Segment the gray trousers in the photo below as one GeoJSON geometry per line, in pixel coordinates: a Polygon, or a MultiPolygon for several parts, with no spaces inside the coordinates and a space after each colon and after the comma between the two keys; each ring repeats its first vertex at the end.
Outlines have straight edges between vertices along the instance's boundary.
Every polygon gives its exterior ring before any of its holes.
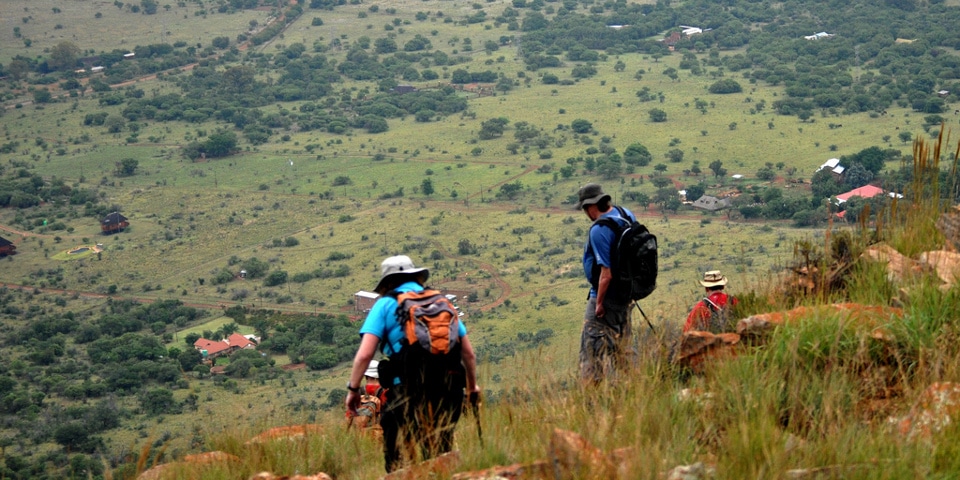
{"type": "Polygon", "coordinates": [[[625,306],[605,304],[605,316],[601,318],[596,317],[596,298],[590,298],[586,306],[579,356],[581,380],[600,384],[604,379],[615,380],[618,372],[623,370],[629,365],[632,355],[631,338],[632,330],[630,305],[625,306]]]}

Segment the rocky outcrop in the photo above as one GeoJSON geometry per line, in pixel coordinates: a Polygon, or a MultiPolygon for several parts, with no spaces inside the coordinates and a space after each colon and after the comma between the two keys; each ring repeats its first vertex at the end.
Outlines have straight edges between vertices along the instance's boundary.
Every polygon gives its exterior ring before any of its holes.
{"type": "MultiPolygon", "coordinates": [[[[855,322],[857,325],[873,329],[877,329],[894,318],[903,317],[903,312],[901,308],[878,305],[868,305],[853,303],[840,303],[809,307],[803,306],[780,312],[772,312],[754,315],[738,321],[736,331],[744,339],[753,339],[764,336],[778,326],[793,323],[805,318],[814,318],[832,315],[839,315],[842,320],[855,322]]],[[[883,338],[882,332],[878,332],[875,338],[883,338]]]]}
{"type": "Polygon", "coordinates": [[[938,382],[929,386],[919,397],[907,415],[898,421],[898,433],[908,439],[932,439],[934,435],[953,422],[960,421],[960,384],[949,382],[938,382]]]}
{"type": "Polygon", "coordinates": [[[717,334],[701,331],[690,331],[682,335],[676,354],[673,360],[677,365],[691,370],[696,373],[701,372],[707,362],[720,358],[725,358],[737,355],[742,350],[740,342],[740,335],[733,333],[723,333],[717,334]]]}

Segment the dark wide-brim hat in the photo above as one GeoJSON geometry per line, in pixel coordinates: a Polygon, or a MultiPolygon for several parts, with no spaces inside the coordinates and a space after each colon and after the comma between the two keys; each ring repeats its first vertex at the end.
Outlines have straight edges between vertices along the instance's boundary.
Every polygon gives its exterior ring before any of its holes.
{"type": "Polygon", "coordinates": [[[578,202],[576,205],[576,209],[581,209],[587,205],[592,205],[600,202],[605,198],[609,199],[611,196],[603,192],[602,188],[599,184],[593,183],[589,183],[580,188],[578,195],[578,202]]]}
{"type": "Polygon", "coordinates": [[[424,284],[429,277],[429,270],[425,268],[419,268],[415,267],[411,259],[407,255],[390,256],[381,263],[381,278],[374,290],[377,293],[383,295],[387,287],[388,279],[392,280],[400,276],[406,277],[410,277],[409,279],[416,280],[419,284],[424,284]]]}

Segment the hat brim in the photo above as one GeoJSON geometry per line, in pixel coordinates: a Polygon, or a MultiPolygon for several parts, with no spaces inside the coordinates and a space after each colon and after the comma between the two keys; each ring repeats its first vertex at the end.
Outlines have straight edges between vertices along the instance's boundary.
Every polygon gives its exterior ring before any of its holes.
{"type": "Polygon", "coordinates": [[[583,208],[584,206],[589,205],[597,204],[605,198],[613,198],[608,194],[604,193],[599,195],[582,200],[577,203],[575,209],[579,210],[583,208]]]}
{"type": "Polygon", "coordinates": [[[387,289],[386,285],[392,281],[401,277],[408,277],[404,281],[414,280],[422,285],[425,284],[429,276],[429,270],[426,268],[419,268],[401,272],[395,273],[382,277],[374,289],[374,292],[383,295],[387,289]]]}
{"type": "Polygon", "coordinates": [[[714,281],[704,281],[702,280],[698,282],[703,286],[706,287],[725,286],[727,283],[727,278],[722,276],[720,280],[714,281]]]}

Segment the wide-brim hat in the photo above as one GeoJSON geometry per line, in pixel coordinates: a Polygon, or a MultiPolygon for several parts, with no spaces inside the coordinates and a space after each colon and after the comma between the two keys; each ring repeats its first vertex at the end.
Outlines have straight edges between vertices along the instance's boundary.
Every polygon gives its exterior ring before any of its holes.
{"type": "Polygon", "coordinates": [[[429,276],[428,269],[415,267],[411,259],[407,255],[390,256],[381,263],[381,278],[374,290],[378,294],[384,294],[388,279],[392,279],[398,276],[408,276],[424,285],[429,276]]]}
{"type": "Polygon", "coordinates": [[[603,191],[601,185],[594,183],[589,183],[580,188],[578,195],[578,202],[576,205],[576,209],[581,209],[587,205],[592,205],[600,202],[605,198],[611,198],[611,196],[603,191]]]}
{"type": "Polygon", "coordinates": [[[727,278],[718,270],[704,272],[703,278],[704,279],[698,282],[703,286],[706,287],[725,286],[727,282],[727,278]]]}
{"type": "Polygon", "coordinates": [[[379,362],[376,360],[371,360],[364,374],[365,377],[379,378],[378,369],[379,362]]]}

